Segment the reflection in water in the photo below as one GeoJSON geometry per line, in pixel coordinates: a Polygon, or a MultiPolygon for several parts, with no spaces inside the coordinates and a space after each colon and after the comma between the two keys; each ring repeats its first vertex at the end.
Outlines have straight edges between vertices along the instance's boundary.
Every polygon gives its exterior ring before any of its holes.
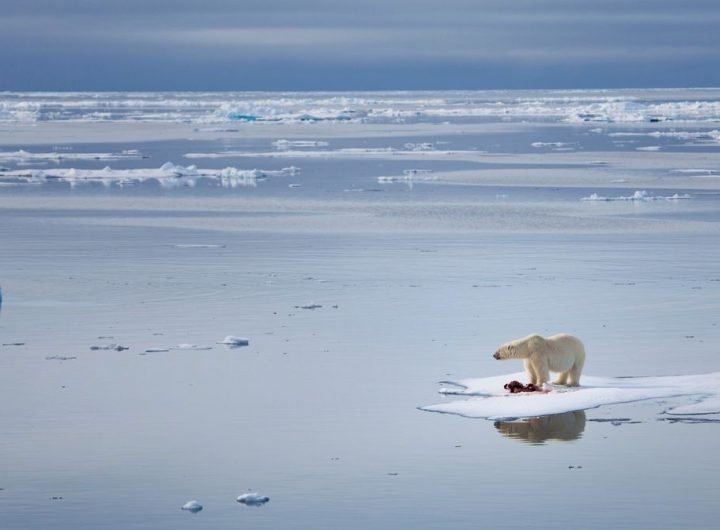
{"type": "Polygon", "coordinates": [[[585,428],[586,416],[584,411],[576,411],[558,414],[529,418],[517,421],[496,421],[494,425],[503,436],[532,444],[542,444],[548,441],[571,441],[580,438],[585,428]]]}

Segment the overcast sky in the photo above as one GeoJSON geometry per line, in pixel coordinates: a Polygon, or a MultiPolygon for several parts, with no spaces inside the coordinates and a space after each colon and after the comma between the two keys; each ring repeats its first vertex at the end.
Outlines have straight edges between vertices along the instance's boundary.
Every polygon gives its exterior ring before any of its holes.
{"type": "Polygon", "coordinates": [[[0,90],[301,90],[664,87],[720,86],[720,0],[159,0],[0,0],[0,90]]]}

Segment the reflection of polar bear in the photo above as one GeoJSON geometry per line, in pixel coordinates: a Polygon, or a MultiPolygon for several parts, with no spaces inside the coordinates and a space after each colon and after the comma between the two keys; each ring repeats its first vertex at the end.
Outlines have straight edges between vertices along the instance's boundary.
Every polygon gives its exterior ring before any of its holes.
{"type": "Polygon", "coordinates": [[[535,444],[541,444],[551,440],[568,441],[579,439],[585,429],[586,417],[584,410],[531,418],[520,421],[496,421],[494,425],[498,432],[507,437],[535,444]]]}
{"type": "Polygon", "coordinates": [[[560,372],[558,379],[553,383],[571,386],[579,386],[580,378],[585,359],[585,351],[582,342],[575,337],[565,334],[558,334],[546,338],[535,334],[505,343],[499,347],[493,357],[500,360],[513,359],[522,359],[531,383],[541,385],[549,380],[549,371],[560,372]]]}

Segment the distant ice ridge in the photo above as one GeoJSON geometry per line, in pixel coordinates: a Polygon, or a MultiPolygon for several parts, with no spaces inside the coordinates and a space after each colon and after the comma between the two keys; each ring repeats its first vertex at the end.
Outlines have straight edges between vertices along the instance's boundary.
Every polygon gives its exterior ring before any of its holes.
{"type": "Polygon", "coordinates": [[[0,92],[0,122],[22,122],[29,123],[45,121],[193,123],[200,125],[232,124],[236,127],[251,127],[265,123],[311,124],[320,122],[343,123],[392,123],[400,121],[425,121],[436,122],[473,119],[495,121],[598,122],[632,123],[641,122],[720,122],[720,94],[714,89],[686,90],[482,91],[384,92],[346,94],[332,93],[285,93],[281,94],[257,92],[215,93],[210,92],[142,93],[80,93],[0,92]]]}
{"type": "Polygon", "coordinates": [[[633,195],[627,196],[605,197],[594,193],[587,197],[580,198],[581,201],[604,201],[606,202],[613,201],[644,202],[659,201],[670,201],[692,199],[693,197],[687,194],[680,194],[676,193],[670,196],[659,196],[651,195],[646,191],[641,190],[633,192],[633,195]]]}
{"type": "Polygon", "coordinates": [[[51,180],[67,182],[73,185],[88,183],[101,183],[107,185],[113,184],[122,186],[136,184],[149,180],[157,180],[163,187],[195,186],[200,179],[214,181],[224,187],[255,186],[257,181],[276,176],[296,176],[300,170],[294,166],[278,170],[260,170],[256,169],[246,170],[230,167],[222,169],[201,169],[194,165],[182,166],[168,162],[156,169],[130,169],[116,170],[109,167],[102,169],[33,169],[6,171],[0,172],[0,182],[8,179],[27,184],[36,184],[51,180]]]}
{"type": "Polygon", "coordinates": [[[701,375],[615,378],[583,376],[582,386],[573,388],[554,386],[552,392],[546,393],[509,394],[502,386],[510,380],[523,380],[525,373],[445,382],[440,392],[445,395],[455,395],[469,398],[422,407],[421,410],[453,414],[475,418],[500,419],[511,419],[540,416],[596,408],[601,406],[655,399],[689,398],[694,402],[669,408],[664,413],[672,415],[720,414],[720,371],[701,375]]]}

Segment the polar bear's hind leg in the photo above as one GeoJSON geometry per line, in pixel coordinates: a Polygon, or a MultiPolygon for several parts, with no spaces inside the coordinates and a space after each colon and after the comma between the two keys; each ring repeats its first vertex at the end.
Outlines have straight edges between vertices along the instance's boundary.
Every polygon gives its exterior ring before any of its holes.
{"type": "Polygon", "coordinates": [[[557,378],[553,383],[553,384],[560,385],[566,385],[569,377],[570,371],[567,371],[559,373],[557,378]]]}
{"type": "Polygon", "coordinates": [[[567,383],[568,386],[580,386],[580,379],[582,371],[584,364],[584,356],[575,361],[573,366],[568,373],[569,375],[567,383]]]}

